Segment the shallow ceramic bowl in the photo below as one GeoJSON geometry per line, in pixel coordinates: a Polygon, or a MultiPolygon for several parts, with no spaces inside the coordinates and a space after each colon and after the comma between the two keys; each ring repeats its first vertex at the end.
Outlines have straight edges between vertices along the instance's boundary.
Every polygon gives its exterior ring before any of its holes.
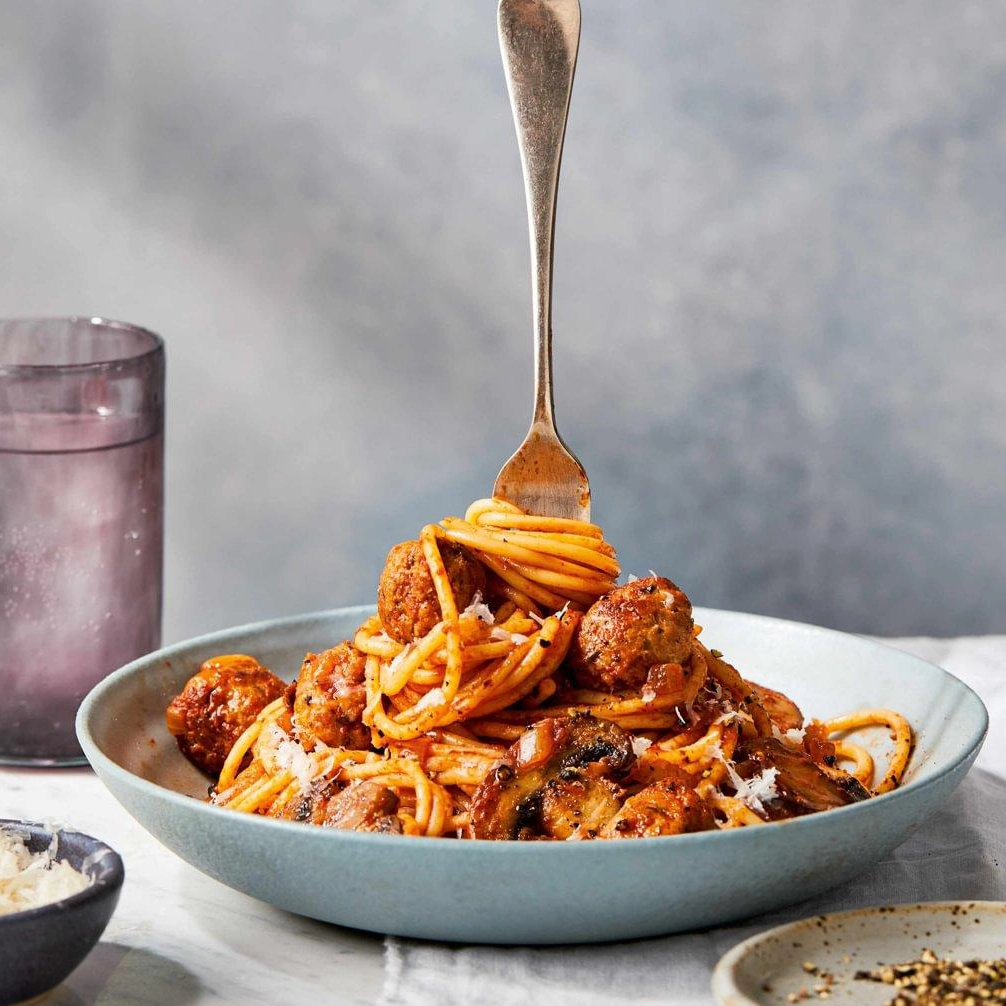
{"type": "MultiPolygon", "coordinates": [[[[41,995],[62,982],[96,945],[116,906],[124,877],[123,864],[117,853],[95,838],[76,832],[60,830],[56,856],[57,861],[66,861],[77,870],[86,869],[93,881],[88,888],[70,897],[30,910],[0,916],[0,1006],[16,1003],[41,995]]],[[[19,834],[33,853],[41,852],[49,846],[53,834],[45,825],[0,819],[0,829],[19,834]]]]}
{"type": "Polygon", "coordinates": [[[880,1006],[891,1001],[896,990],[887,984],[854,980],[857,971],[873,971],[890,964],[918,960],[924,949],[931,949],[940,958],[956,960],[998,959],[1006,946],[1006,903],[980,901],[959,903],[943,902],[874,907],[813,917],[774,928],[739,944],[722,957],[713,974],[713,991],[719,1006],[787,1006],[794,1001],[819,1003],[816,987],[828,992],[829,1005],[880,1006]],[[805,964],[815,967],[817,974],[808,972],[805,964]],[[822,980],[821,973],[831,975],[831,980],[822,980]]]}
{"type": "MultiPolygon", "coordinates": [[[[296,674],[305,651],[322,649],[348,637],[373,608],[358,607],[235,628],[173,646],[129,664],[97,686],[82,704],[77,721],[79,741],[98,775],[127,810],[160,841],[198,869],[228,885],[278,907],[315,918],[378,932],[452,941],[531,944],[599,941],[648,936],[714,925],[795,903],[843,882],[875,864],[943,804],[971,766],[987,730],[987,713],[976,695],[951,675],[908,654],[834,631],[752,615],[697,609],[706,644],[717,647],[750,678],[789,693],[809,716],[831,716],[865,706],[889,705],[907,714],[917,733],[917,749],[903,787],[894,793],[837,810],[764,827],[621,842],[531,843],[418,839],[330,830],[228,811],[205,803],[208,781],[182,757],[164,725],[164,708],[204,660],[219,653],[246,652],[287,678],[296,674]]],[[[876,730],[862,740],[882,759],[886,731],[876,730]]]]}

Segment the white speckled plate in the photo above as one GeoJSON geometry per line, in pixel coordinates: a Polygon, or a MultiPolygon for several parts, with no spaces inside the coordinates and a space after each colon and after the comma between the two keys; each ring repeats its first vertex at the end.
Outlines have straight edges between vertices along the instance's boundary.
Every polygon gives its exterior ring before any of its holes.
{"type": "Polygon", "coordinates": [[[854,979],[857,971],[870,971],[887,964],[918,960],[923,950],[929,947],[940,957],[954,959],[996,959],[1006,955],[1006,902],[940,902],[877,907],[813,917],[778,927],[740,943],[722,958],[713,974],[713,991],[719,1006],[790,1006],[794,995],[798,1002],[880,1006],[892,999],[896,991],[891,985],[854,979]],[[834,976],[834,983],[825,983],[830,995],[821,1000],[814,987],[822,985],[821,971],[834,976]]]}

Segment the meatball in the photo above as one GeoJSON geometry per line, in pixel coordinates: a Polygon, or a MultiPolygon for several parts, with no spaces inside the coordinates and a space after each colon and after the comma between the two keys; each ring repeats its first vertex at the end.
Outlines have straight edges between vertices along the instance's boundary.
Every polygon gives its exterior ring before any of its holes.
{"type": "Polygon", "coordinates": [[[365,673],[366,657],[347,641],[319,654],[310,653],[306,656],[297,680],[294,701],[294,721],[297,738],[310,751],[320,742],[328,746],[364,750],[370,748],[370,730],[362,722],[362,715],[366,702],[365,673]]]}
{"type": "Polygon", "coordinates": [[[605,778],[594,778],[577,769],[566,768],[546,783],[541,792],[540,818],[543,833],[556,839],[595,838],[605,823],[618,812],[624,790],[605,778]]]}
{"type": "MultiPolygon", "coordinates": [[[[404,644],[426,635],[443,617],[426,558],[419,541],[407,541],[394,546],[389,553],[378,585],[378,612],[387,635],[404,644]]],[[[477,592],[484,593],[486,589],[486,574],[484,566],[463,547],[450,542],[441,542],[439,547],[458,608],[463,609],[469,605],[477,592]]]]}
{"type": "Polygon", "coordinates": [[[668,664],[685,665],[692,653],[694,626],[690,601],[676,585],[666,578],[652,576],[617,587],[594,603],[582,619],[568,655],[568,663],[580,687],[605,691],[638,690],[645,684],[652,667],[668,664]]]}
{"type": "Polygon", "coordinates": [[[215,657],[203,663],[198,673],[188,680],[183,690],[169,705],[166,712],[166,727],[175,737],[181,751],[194,765],[213,777],[219,775],[229,751],[240,736],[254,721],[264,707],[282,695],[287,686],[284,682],[249,656],[237,654],[215,657]]]}
{"type": "Polygon", "coordinates": [[[604,826],[600,837],[611,839],[628,838],[644,838],[710,830],[716,826],[710,808],[688,784],[672,777],[667,777],[645,788],[627,799],[619,811],[604,826]]]}

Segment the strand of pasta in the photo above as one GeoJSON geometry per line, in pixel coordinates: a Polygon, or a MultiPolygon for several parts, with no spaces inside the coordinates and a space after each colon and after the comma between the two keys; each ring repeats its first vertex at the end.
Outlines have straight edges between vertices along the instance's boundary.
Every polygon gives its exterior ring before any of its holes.
{"type": "Polygon", "coordinates": [[[614,550],[604,539],[600,528],[586,522],[525,514],[513,505],[497,498],[475,501],[467,510],[464,519],[449,517],[440,522],[444,537],[466,546],[514,592],[510,598],[528,609],[528,601],[554,611],[570,601],[584,608],[615,586],[620,570],[614,550]]]}
{"type": "Polygon", "coordinates": [[[456,695],[461,682],[462,670],[460,619],[452,587],[437,542],[439,528],[434,525],[426,525],[420,535],[423,552],[428,564],[442,614],[444,635],[446,640],[447,660],[441,688],[445,702],[450,702],[456,695]]]}
{"type": "MultiPolygon", "coordinates": [[[[425,699],[396,715],[389,715],[384,706],[384,695],[378,691],[368,702],[364,712],[364,722],[378,730],[384,736],[398,741],[413,739],[432,729],[482,714],[486,715],[513,704],[534,690],[543,679],[555,671],[564,658],[579,620],[579,614],[569,611],[560,619],[556,614],[547,618],[538,632],[523,642],[515,645],[508,656],[502,660],[489,662],[484,668],[470,675],[451,701],[442,694],[433,702],[424,706],[425,699]]],[[[425,694],[433,695],[435,690],[425,694]]]]}
{"type": "Polygon", "coordinates": [[[727,796],[716,790],[707,797],[707,801],[724,816],[723,822],[717,821],[717,826],[721,829],[728,829],[767,824],[766,820],[759,815],[739,798],[727,796]]]}
{"type": "Polygon", "coordinates": [[[447,532],[466,536],[463,543],[480,552],[486,552],[503,557],[541,574],[541,579],[535,574],[526,574],[529,578],[548,586],[559,587],[566,586],[576,591],[589,584],[599,586],[611,583],[619,574],[619,566],[616,560],[592,547],[583,545],[580,541],[593,543],[594,539],[569,540],[569,536],[539,532],[527,532],[481,528],[458,518],[448,517],[441,520],[441,525],[447,532]]]}
{"type": "Polygon", "coordinates": [[[867,750],[860,745],[842,740],[833,742],[837,758],[853,763],[853,768],[850,773],[869,789],[872,787],[875,775],[875,765],[874,760],[867,750]]]}
{"type": "Polygon", "coordinates": [[[752,717],[756,731],[761,736],[772,736],[772,723],[757,694],[733,666],[707,648],[697,637],[694,644],[706,661],[708,672],[732,697],[739,707],[752,717]]]}
{"type": "Polygon", "coordinates": [[[650,746],[641,757],[645,760],[662,760],[677,766],[690,773],[706,773],[717,760],[725,760],[732,757],[737,742],[738,732],[736,727],[722,723],[715,723],[710,725],[706,733],[696,741],[683,746],[671,746],[659,743],[650,746]]]}
{"type": "Polygon", "coordinates": [[[887,769],[878,785],[873,787],[873,793],[880,794],[891,791],[900,784],[912,752],[913,738],[911,727],[906,718],[897,712],[882,708],[868,708],[847,715],[823,721],[824,726],[829,734],[844,734],[870,726],[885,726],[889,729],[894,747],[887,769]]]}
{"type": "MultiPolygon", "coordinates": [[[[350,783],[365,779],[374,780],[395,790],[408,789],[415,793],[415,812],[411,815],[421,834],[439,835],[450,829],[449,821],[453,814],[453,801],[444,786],[430,778],[416,759],[409,757],[383,758],[372,753],[338,749],[325,749],[307,754],[313,763],[311,786],[320,780],[337,778],[350,783]]],[[[281,804],[304,791],[304,783],[288,767],[269,773],[260,755],[241,775],[249,774],[249,784],[245,786],[232,786],[230,791],[220,793],[217,801],[220,805],[236,811],[248,813],[267,812],[273,803],[281,804]]]]}
{"type": "Polygon", "coordinates": [[[265,723],[273,719],[281,712],[285,705],[285,697],[281,697],[264,707],[253,722],[240,736],[230,750],[219,775],[217,785],[218,791],[227,789],[233,784],[242,763],[246,755],[259,736],[265,723]]]}

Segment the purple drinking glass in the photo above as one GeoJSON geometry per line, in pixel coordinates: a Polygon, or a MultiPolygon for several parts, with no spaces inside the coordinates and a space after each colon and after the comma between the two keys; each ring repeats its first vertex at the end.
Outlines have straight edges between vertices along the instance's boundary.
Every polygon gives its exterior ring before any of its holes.
{"type": "Polygon", "coordinates": [[[77,765],[85,762],[74,733],[75,711],[86,692],[108,673],[160,644],[162,567],[164,348],[159,336],[130,325],[98,319],[0,320],[0,764],[77,765]]]}

